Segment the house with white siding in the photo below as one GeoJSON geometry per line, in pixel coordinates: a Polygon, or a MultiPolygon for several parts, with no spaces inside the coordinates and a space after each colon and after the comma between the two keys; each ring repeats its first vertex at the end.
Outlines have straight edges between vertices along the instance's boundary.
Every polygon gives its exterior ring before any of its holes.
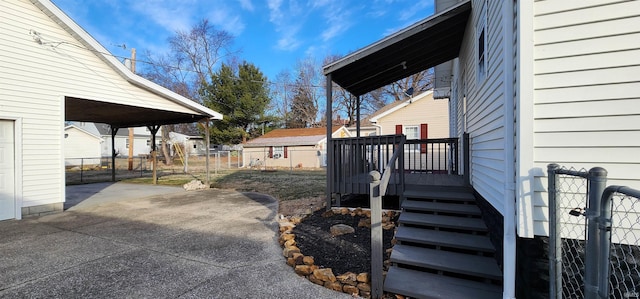
{"type": "MultiPolygon", "coordinates": [[[[151,142],[152,138],[150,130],[145,127],[123,128],[116,133],[112,142],[111,128],[108,124],[104,124],[87,122],[71,122],[74,126],[81,128],[98,136],[102,139],[100,154],[96,157],[110,157],[112,154],[112,143],[118,156],[123,157],[128,157],[129,153],[130,140],[129,139],[129,129],[133,129],[133,156],[136,157],[142,155],[149,155],[151,151],[151,142]]],[[[155,133],[156,145],[159,146],[161,141],[160,131],[155,133]]]]}
{"type": "Polygon", "coordinates": [[[13,219],[61,211],[65,200],[65,171],[64,162],[65,152],[65,121],[93,122],[110,124],[113,136],[121,128],[144,126],[155,132],[162,125],[201,121],[208,126],[208,119],[221,119],[222,115],[134,74],[77,24],[49,0],[12,0],[0,2],[2,17],[0,24],[0,63],[3,67],[0,76],[0,220],[13,219]]]}
{"type": "Polygon", "coordinates": [[[95,166],[100,164],[101,156],[100,150],[103,139],[96,135],[88,131],[74,125],[67,125],[64,130],[64,150],[65,167],[69,168],[70,167],[95,166]]]}
{"type": "MultiPolygon", "coordinates": [[[[640,96],[640,34],[637,29],[640,22],[640,1],[540,1],[436,0],[436,14],[324,67],[327,82],[337,84],[358,96],[422,70],[434,67],[436,82],[448,82],[437,87],[439,91],[449,95],[450,138],[468,138],[468,147],[459,152],[462,174],[476,200],[493,245],[502,278],[489,272],[464,273],[456,275],[475,275],[497,281],[500,291],[479,286],[472,291],[476,297],[526,298],[532,290],[528,278],[539,279],[547,274],[536,273],[526,255],[543,249],[532,247],[549,234],[546,169],[550,162],[578,169],[599,166],[608,170],[608,184],[640,188],[640,96]]],[[[385,290],[404,292],[416,297],[425,296],[418,287],[401,289],[397,281],[421,283],[410,279],[427,276],[392,267],[386,277],[385,290]]],[[[457,271],[439,268],[423,258],[419,265],[445,274],[457,271]]],[[[410,263],[392,254],[394,264],[410,263]]],[[[458,285],[449,276],[441,285],[458,285]]],[[[329,173],[328,185],[335,184],[335,174],[329,173]]],[[[409,252],[407,245],[398,247],[409,252]]]]}

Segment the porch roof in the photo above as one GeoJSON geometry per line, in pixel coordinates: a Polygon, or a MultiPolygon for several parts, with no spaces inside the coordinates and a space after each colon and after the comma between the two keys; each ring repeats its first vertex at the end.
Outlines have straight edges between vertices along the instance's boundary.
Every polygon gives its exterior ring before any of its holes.
{"type": "Polygon", "coordinates": [[[458,56],[467,22],[471,9],[471,0],[466,0],[445,11],[422,20],[377,42],[355,52],[333,63],[324,66],[324,75],[331,75],[331,80],[354,95],[359,96],[368,92],[455,58],[458,56]]]}

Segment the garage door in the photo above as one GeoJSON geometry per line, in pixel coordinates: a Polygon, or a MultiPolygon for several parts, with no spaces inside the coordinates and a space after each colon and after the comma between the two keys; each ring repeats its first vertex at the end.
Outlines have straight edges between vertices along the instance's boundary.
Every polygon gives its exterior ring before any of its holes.
{"type": "Polygon", "coordinates": [[[0,220],[10,219],[15,218],[15,177],[14,166],[14,125],[13,121],[0,120],[0,220]]]}

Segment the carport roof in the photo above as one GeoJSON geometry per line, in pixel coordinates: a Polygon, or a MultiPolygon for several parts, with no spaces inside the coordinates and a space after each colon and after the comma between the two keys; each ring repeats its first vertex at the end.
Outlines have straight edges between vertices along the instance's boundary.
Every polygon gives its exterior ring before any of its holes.
{"type": "Polygon", "coordinates": [[[135,74],[127,68],[105,48],[88,33],[49,0],[30,0],[35,5],[65,30],[116,72],[129,84],[146,91],[150,97],[160,97],[169,103],[163,108],[154,108],[148,104],[141,107],[140,98],[129,100],[124,96],[118,103],[96,100],[100,95],[90,98],[65,97],[65,120],[70,121],[78,121],[104,123],[117,127],[127,127],[148,126],[168,124],[189,123],[207,119],[222,119],[223,115],[156,84],[135,74]]]}
{"type": "Polygon", "coordinates": [[[460,3],[441,13],[431,16],[385,38],[324,67],[324,75],[331,75],[331,80],[356,96],[361,95],[457,57],[459,53],[467,22],[471,9],[471,1],[467,0],[460,3]]]}

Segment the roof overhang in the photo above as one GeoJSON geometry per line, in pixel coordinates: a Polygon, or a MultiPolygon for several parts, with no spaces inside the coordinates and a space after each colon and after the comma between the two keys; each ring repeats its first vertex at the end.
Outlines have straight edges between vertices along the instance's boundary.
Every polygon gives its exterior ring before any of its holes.
{"type": "Polygon", "coordinates": [[[78,121],[104,123],[117,127],[132,127],[184,123],[189,123],[206,119],[217,120],[222,119],[223,115],[144,78],[132,72],[87,32],[49,0],[29,0],[84,46],[95,53],[99,58],[130,84],[147,91],[150,96],[159,96],[165,100],[182,107],[176,111],[169,108],[163,109],[156,109],[135,105],[135,101],[131,101],[131,105],[111,103],[89,99],[83,99],[71,97],[66,97],[65,104],[66,121],[78,121]]]}
{"type": "Polygon", "coordinates": [[[418,22],[411,26],[406,28],[324,67],[324,75],[331,75],[331,80],[354,95],[359,96],[366,93],[458,57],[467,22],[471,9],[471,1],[467,0],[456,5],[447,10],[418,22]]]}
{"type": "Polygon", "coordinates": [[[193,114],[134,106],[84,99],[69,97],[65,97],[65,120],[72,121],[103,123],[119,128],[160,125],[186,123],[190,123],[211,118],[208,114],[193,114]]]}

